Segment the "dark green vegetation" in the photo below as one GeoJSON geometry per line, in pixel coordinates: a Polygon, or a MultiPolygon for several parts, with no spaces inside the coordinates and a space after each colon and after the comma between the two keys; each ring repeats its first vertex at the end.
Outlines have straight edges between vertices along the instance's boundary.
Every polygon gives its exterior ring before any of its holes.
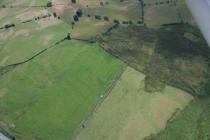
{"type": "MultiPolygon", "coordinates": [[[[106,35],[101,37],[101,46],[106,50],[115,56],[120,58],[131,66],[144,73],[153,80],[159,80],[170,85],[180,88],[187,91],[196,96],[207,96],[209,89],[210,69],[209,65],[210,59],[210,50],[197,29],[189,25],[175,25],[173,26],[166,26],[161,28],[157,30],[149,29],[146,27],[136,27],[131,26],[127,28],[121,27],[111,32],[106,35]]],[[[158,84],[158,82],[149,82],[152,80],[146,80],[150,83],[158,84]]]]}
{"type": "Polygon", "coordinates": [[[164,26],[161,28],[156,30],[145,27],[133,27],[133,26],[126,28],[120,27],[106,35],[101,37],[101,45],[104,49],[127,63],[138,70],[144,72],[147,76],[145,80],[145,90],[150,91],[159,91],[164,89],[164,83],[180,88],[189,92],[196,98],[187,108],[177,114],[168,124],[164,131],[157,135],[151,136],[146,139],[157,140],[210,140],[210,98],[209,100],[210,92],[210,50],[198,29],[189,25],[174,25],[172,26],[164,26]]]}
{"type": "Polygon", "coordinates": [[[113,79],[118,75],[123,66],[122,62],[112,57],[99,48],[97,44],[93,45],[82,44],[78,42],[65,42],[59,47],[53,48],[27,63],[17,67],[8,73],[0,77],[0,127],[7,131],[11,135],[16,137],[16,139],[27,140],[36,140],[40,139],[45,140],[65,140],[69,139],[74,130],[80,125],[81,121],[87,117],[93,109],[96,103],[109,87],[112,83],[113,79]]]}
{"type": "Polygon", "coordinates": [[[185,90],[191,93],[196,96],[203,96],[207,95],[209,90],[207,89],[210,77],[210,71],[209,67],[210,57],[210,49],[202,38],[200,33],[194,28],[190,26],[186,25],[179,26],[175,26],[171,28],[167,27],[157,32],[158,38],[157,44],[155,50],[155,51],[149,64],[146,70],[147,75],[154,77],[169,84],[185,90]],[[193,41],[185,34],[191,34],[197,38],[197,40],[193,41]]]}
{"type": "Polygon", "coordinates": [[[154,51],[156,39],[155,33],[154,31],[147,28],[143,27],[132,26],[132,27],[125,28],[127,27],[121,27],[111,32],[106,33],[106,35],[101,37],[101,43],[102,47],[110,53],[117,57],[119,57],[124,61],[133,67],[141,71],[143,71],[150,61],[150,59],[154,51]]]}

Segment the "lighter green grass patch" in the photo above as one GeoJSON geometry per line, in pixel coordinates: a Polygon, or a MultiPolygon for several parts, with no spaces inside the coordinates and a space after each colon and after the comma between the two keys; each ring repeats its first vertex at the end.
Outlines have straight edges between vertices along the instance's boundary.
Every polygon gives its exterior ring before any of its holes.
{"type": "Polygon", "coordinates": [[[77,136],[74,140],[140,140],[147,136],[151,134],[157,133],[165,128],[167,121],[172,117],[173,113],[180,109],[183,109],[193,98],[192,96],[178,89],[168,86],[166,86],[163,92],[148,93],[144,91],[144,83],[145,75],[136,71],[132,68],[128,67],[110,94],[105,100],[102,104],[100,108],[96,111],[90,119],[85,125],[86,126],[77,136]]]}

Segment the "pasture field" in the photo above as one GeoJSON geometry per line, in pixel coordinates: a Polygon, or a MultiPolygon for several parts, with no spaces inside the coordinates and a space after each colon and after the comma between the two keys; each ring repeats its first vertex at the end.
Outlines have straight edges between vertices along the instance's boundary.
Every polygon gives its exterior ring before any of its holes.
{"type": "Polygon", "coordinates": [[[164,129],[168,120],[172,117],[173,114],[179,110],[181,110],[194,98],[185,92],[175,88],[169,86],[165,86],[164,91],[160,92],[149,93],[144,90],[145,85],[144,81],[145,75],[129,67],[128,67],[119,80],[114,88],[109,95],[102,104],[100,108],[98,108],[91,118],[84,124],[85,126],[77,136],[74,140],[140,140],[151,134],[155,134],[164,129]]]}
{"type": "Polygon", "coordinates": [[[145,23],[148,27],[155,28],[159,28],[164,24],[184,23],[187,23],[192,25],[196,25],[196,24],[184,0],[173,0],[169,1],[161,0],[145,0],[144,3],[145,4],[144,9],[144,19],[145,23]]]}
{"type": "Polygon", "coordinates": [[[166,4],[168,5],[151,6],[147,6],[144,8],[145,12],[145,23],[146,23],[148,27],[153,27],[158,28],[163,24],[167,24],[181,22],[181,20],[178,15],[176,7],[175,8],[174,4],[166,4]]]}
{"type": "Polygon", "coordinates": [[[65,24],[60,22],[55,25],[50,26],[41,28],[41,27],[37,25],[38,24],[34,22],[34,23],[27,24],[25,25],[21,25],[14,29],[2,32],[2,36],[8,34],[8,36],[2,37],[0,40],[2,39],[2,41],[0,44],[2,44],[0,47],[0,66],[4,66],[10,64],[26,60],[38,52],[44,49],[54,45],[57,41],[59,41],[65,37],[66,37],[68,30],[70,30],[68,25],[65,24]]]}
{"type": "MultiPolygon", "coordinates": [[[[209,80],[210,74],[209,64],[210,60],[209,54],[210,50],[198,29],[194,26],[187,24],[183,25],[176,25],[164,26],[160,29],[151,29],[147,27],[129,27],[125,28],[121,27],[111,32],[107,35],[101,38],[101,46],[106,50],[115,56],[118,57],[129,65],[146,74],[145,83],[145,90],[152,94],[155,91],[161,92],[165,89],[163,82],[173,86],[187,91],[196,98],[193,102],[188,105],[186,109],[178,113],[168,122],[165,130],[163,130],[157,134],[152,134],[145,139],[148,140],[173,140],[177,139],[196,140],[208,140],[210,131],[209,106],[210,84],[209,80]],[[134,36],[130,37],[132,35],[136,35],[134,36]],[[140,44],[142,45],[135,45],[140,44]]],[[[90,133],[94,133],[90,130],[90,133]]]]}
{"type": "MultiPolygon", "coordinates": [[[[6,10],[7,16],[0,18],[0,26],[4,26],[5,24],[9,24],[14,23],[16,26],[13,28],[0,30],[0,66],[5,66],[14,63],[20,62],[30,58],[30,57],[44,49],[54,45],[57,42],[66,37],[67,33],[71,30],[67,24],[55,18],[51,17],[45,19],[41,19],[36,21],[33,19],[38,16],[42,16],[51,12],[47,10],[42,8],[25,7],[27,8],[12,8],[0,9],[1,11],[6,10]],[[26,21],[32,19],[33,21],[26,23],[20,23],[26,21]]],[[[31,3],[28,1],[21,1],[23,2],[16,6],[37,5],[45,4],[40,1],[31,1],[31,3]]],[[[4,16],[4,12],[0,12],[0,16],[4,16]]],[[[9,2],[14,5],[16,3],[9,2]]],[[[4,3],[5,5],[8,3],[4,3]]]]}
{"type": "Polygon", "coordinates": [[[210,119],[209,121],[210,111],[209,107],[210,105],[210,99],[208,98],[204,99],[199,99],[194,101],[180,113],[179,113],[175,119],[169,122],[165,130],[157,135],[154,135],[147,138],[144,140],[175,140],[179,139],[190,140],[208,140],[210,137],[210,119]]]}
{"type": "Polygon", "coordinates": [[[108,28],[110,28],[113,24],[110,23],[105,21],[98,21],[93,18],[94,19],[87,18],[89,17],[86,17],[82,18],[80,22],[76,24],[76,25],[72,31],[72,37],[84,39],[90,39],[96,37],[96,36],[101,34],[102,33],[106,32],[108,28]]]}
{"type": "Polygon", "coordinates": [[[148,0],[141,1],[137,0],[78,0],[75,5],[70,0],[52,0],[53,7],[44,7],[49,0],[0,0],[0,28],[8,24],[15,23],[15,27],[8,29],[0,29],[0,133],[7,134],[19,140],[66,140],[71,139],[78,140],[139,140],[143,139],[156,140],[171,140],[181,138],[188,140],[209,140],[209,122],[210,64],[210,50],[207,45],[188,10],[184,1],[148,0]],[[76,22],[73,17],[78,9],[82,10],[82,17],[76,22]],[[7,65],[25,61],[29,60],[22,64],[7,67],[7,65]],[[51,17],[36,19],[50,13],[51,17]],[[94,39],[97,43],[89,43],[88,39],[94,39]],[[72,40],[67,40],[67,33],[69,32],[72,40]],[[42,54],[34,55],[46,49],[42,54]],[[59,40],[63,40],[59,44],[55,45],[59,40]],[[84,41],[74,41],[79,38],[84,41]],[[27,19],[32,21],[24,23],[27,19]],[[108,30],[113,26],[113,30],[108,30]]]}
{"type": "Polygon", "coordinates": [[[197,26],[195,21],[186,4],[186,2],[181,0],[181,1],[178,2],[176,6],[177,7],[177,11],[178,11],[183,21],[183,22],[188,23],[192,25],[197,26]]]}
{"type": "Polygon", "coordinates": [[[113,20],[114,19],[116,19],[120,21],[127,21],[131,20],[135,22],[139,21],[141,16],[141,9],[140,2],[137,0],[129,0],[122,2],[121,2],[118,0],[109,0],[102,3],[104,3],[101,7],[100,2],[101,1],[91,0],[93,1],[80,0],[78,4],[84,7],[84,12],[87,14],[94,15],[92,16],[97,15],[106,16],[113,20]],[[85,6],[88,5],[88,7],[85,6]],[[106,3],[107,1],[107,5],[106,3]]]}
{"type": "Polygon", "coordinates": [[[101,49],[96,45],[88,45],[72,42],[65,42],[59,47],[51,49],[35,59],[27,63],[16,68],[0,78],[0,125],[12,135],[14,135],[17,139],[26,140],[34,140],[38,139],[49,140],[65,140],[69,139],[75,128],[79,127],[81,121],[87,117],[92,110],[96,103],[109,87],[124,65],[121,61],[115,59],[101,49]]]}

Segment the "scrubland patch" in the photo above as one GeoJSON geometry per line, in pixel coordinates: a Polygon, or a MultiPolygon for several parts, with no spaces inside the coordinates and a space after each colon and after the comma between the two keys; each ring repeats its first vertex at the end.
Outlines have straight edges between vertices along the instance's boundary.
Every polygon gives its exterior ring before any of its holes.
{"type": "Polygon", "coordinates": [[[160,90],[159,88],[155,88],[156,85],[161,85],[157,82],[153,82],[156,80],[169,84],[187,91],[193,95],[200,96],[204,96],[209,95],[209,87],[208,83],[210,76],[209,62],[210,60],[209,53],[210,55],[210,49],[206,43],[206,42],[197,28],[193,26],[186,24],[181,25],[177,25],[165,26],[159,29],[151,29],[147,27],[143,27],[131,26],[127,28],[123,27],[119,27],[118,29],[114,30],[106,35],[101,37],[101,46],[110,53],[126,62],[129,65],[140,71],[145,72],[148,77],[153,79],[145,81],[151,85],[145,87],[149,90],[160,90]],[[195,35],[197,39],[190,39],[186,38],[186,33],[195,35]]]}

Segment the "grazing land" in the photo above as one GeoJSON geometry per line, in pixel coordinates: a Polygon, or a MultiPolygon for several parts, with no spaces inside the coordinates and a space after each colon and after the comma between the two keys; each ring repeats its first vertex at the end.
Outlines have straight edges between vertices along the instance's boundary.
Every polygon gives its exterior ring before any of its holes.
{"type": "Polygon", "coordinates": [[[20,26],[16,29],[15,29],[8,31],[2,33],[2,36],[6,34],[10,34],[7,36],[0,39],[1,40],[2,39],[2,44],[0,47],[0,66],[4,66],[10,64],[11,64],[25,60],[29,58],[34,54],[44,49],[54,45],[54,44],[62,39],[67,35],[62,31],[64,30],[69,30],[69,26],[64,23],[59,23],[56,25],[51,26],[43,29],[39,29],[39,26],[35,23],[31,23],[33,24],[23,25],[20,26]]]}
{"type": "Polygon", "coordinates": [[[123,64],[106,53],[96,45],[89,45],[64,42],[60,47],[49,50],[47,53],[42,55],[26,64],[20,66],[4,76],[0,80],[0,109],[0,123],[3,128],[7,130],[13,135],[23,140],[42,139],[48,140],[69,139],[75,128],[77,128],[82,120],[86,118],[93,108],[100,97],[104,95],[107,89],[123,67],[123,64]]]}
{"type": "Polygon", "coordinates": [[[80,134],[74,140],[130,140],[128,139],[136,140],[140,140],[147,136],[151,134],[155,134],[165,128],[167,122],[172,116],[176,112],[182,109],[192,100],[192,96],[183,91],[166,85],[162,92],[155,92],[153,93],[145,92],[144,88],[145,84],[145,75],[129,67],[125,71],[108,97],[104,101],[101,106],[85,124],[85,128],[82,129],[80,134]]]}
{"type": "Polygon", "coordinates": [[[101,38],[101,45],[104,49],[136,69],[145,73],[146,74],[145,83],[145,90],[151,93],[155,91],[163,91],[165,83],[184,90],[191,94],[196,98],[187,108],[175,115],[173,119],[169,121],[166,130],[162,131],[156,135],[154,134],[145,139],[158,140],[180,139],[195,140],[200,139],[204,140],[209,138],[209,128],[210,124],[209,113],[209,101],[210,92],[209,87],[210,83],[209,80],[210,74],[209,63],[210,61],[209,56],[210,50],[203,38],[201,34],[197,28],[189,25],[171,25],[169,26],[165,26],[158,30],[145,27],[133,27],[125,28],[120,27],[101,38]],[[132,33],[136,35],[131,37],[130,37],[132,33]],[[142,45],[135,45],[140,44],[142,45]]]}
{"type": "Polygon", "coordinates": [[[0,0],[0,139],[5,136],[13,140],[66,140],[70,139],[81,140],[138,140],[142,139],[155,140],[209,140],[210,124],[210,98],[210,51],[183,0],[60,0],[0,0]]]}
{"type": "Polygon", "coordinates": [[[192,140],[208,140],[210,137],[210,122],[209,118],[210,114],[210,108],[209,110],[210,104],[210,99],[208,98],[206,99],[200,99],[193,102],[180,113],[179,114],[175,119],[168,123],[167,128],[163,131],[157,135],[153,135],[145,139],[146,140],[175,140],[179,139],[192,140]]]}

